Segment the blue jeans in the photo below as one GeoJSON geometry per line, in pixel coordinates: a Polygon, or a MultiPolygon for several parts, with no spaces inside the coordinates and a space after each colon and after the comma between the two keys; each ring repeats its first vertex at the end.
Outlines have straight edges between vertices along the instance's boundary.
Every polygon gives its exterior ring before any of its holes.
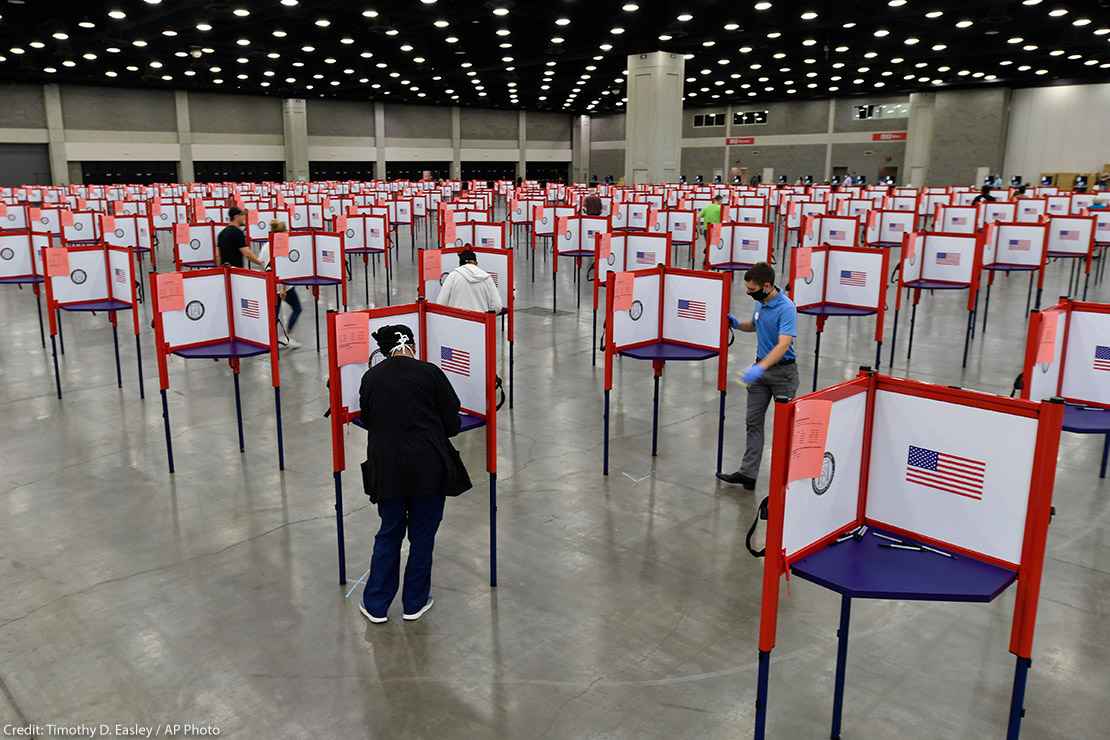
{"type": "MultiPolygon", "coordinates": [[[[295,288],[290,287],[287,292],[284,298],[284,302],[290,306],[291,312],[288,324],[285,331],[291,335],[302,312],[302,306],[295,288]]],[[[279,300],[276,305],[275,312],[277,321],[280,321],[281,301],[279,300]]]]}
{"type": "Polygon", "coordinates": [[[363,594],[363,605],[370,614],[376,617],[385,616],[397,592],[399,584],[401,547],[407,530],[410,548],[405,570],[402,602],[404,614],[412,614],[424,607],[430,596],[431,572],[435,537],[443,515],[446,496],[422,496],[385,499],[377,504],[381,523],[374,541],[370,572],[363,594]]]}

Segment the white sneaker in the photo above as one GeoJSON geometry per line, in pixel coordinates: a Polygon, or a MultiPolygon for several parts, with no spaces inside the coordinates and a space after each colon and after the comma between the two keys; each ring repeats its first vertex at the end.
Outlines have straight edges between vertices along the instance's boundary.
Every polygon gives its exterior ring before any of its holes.
{"type": "Polygon", "coordinates": [[[430,598],[429,599],[426,604],[417,612],[413,614],[403,614],[403,619],[406,621],[415,621],[420,619],[434,604],[434,599],[430,598]]]}
{"type": "Polygon", "coordinates": [[[288,350],[294,350],[299,349],[302,345],[294,338],[290,337],[285,344],[284,348],[288,350]]]}
{"type": "Polygon", "coordinates": [[[377,624],[387,623],[388,619],[388,616],[378,617],[371,615],[363,605],[360,605],[359,610],[366,619],[372,623],[377,624]]]}

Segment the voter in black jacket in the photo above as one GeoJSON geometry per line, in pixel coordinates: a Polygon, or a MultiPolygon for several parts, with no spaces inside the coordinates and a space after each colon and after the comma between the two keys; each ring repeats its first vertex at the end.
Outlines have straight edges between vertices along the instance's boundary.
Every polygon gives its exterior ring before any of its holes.
{"type": "Polygon", "coordinates": [[[435,537],[443,514],[446,495],[458,495],[469,487],[469,478],[448,438],[460,433],[460,401],[441,368],[415,358],[415,343],[412,331],[405,325],[384,326],[373,334],[384,360],[370,368],[362,378],[360,390],[360,418],[368,433],[367,461],[364,465],[364,484],[372,502],[376,503],[382,521],[374,542],[369,576],[364,590],[361,612],[372,623],[386,623],[388,610],[399,586],[401,545],[407,531],[410,547],[402,591],[403,618],[410,621],[418,619],[434,604],[430,594],[431,570],[435,537]]]}

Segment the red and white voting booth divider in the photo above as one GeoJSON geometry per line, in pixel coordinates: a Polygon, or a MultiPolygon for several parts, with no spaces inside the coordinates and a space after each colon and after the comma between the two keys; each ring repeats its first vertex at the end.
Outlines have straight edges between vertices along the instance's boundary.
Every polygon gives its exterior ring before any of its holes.
{"type": "MultiPolygon", "coordinates": [[[[556,229],[554,241],[553,276],[553,314],[557,310],[557,277],[560,258],[573,258],[575,267],[574,280],[577,287],[577,305],[580,309],[581,297],[581,267],[583,259],[587,257],[595,257],[596,249],[596,240],[599,235],[612,233],[610,217],[577,215],[573,216],[559,217],[556,221],[556,229]]],[[[668,244],[670,238],[667,234],[668,244]]]]}
{"type": "Polygon", "coordinates": [[[105,312],[112,327],[117,379],[117,387],[122,388],[122,376],[117,328],[117,312],[131,310],[133,331],[135,338],[140,398],[145,398],[136,287],[136,274],[133,251],[127,248],[102,244],[93,246],[51,247],[42,249],[42,259],[46,276],[45,282],[52,354],[57,395],[60,400],[62,393],[55,339],[57,335],[64,355],[61,319],[62,312],[105,312]]]}
{"type": "Polygon", "coordinates": [[[868,212],[864,232],[864,243],[871,247],[901,247],[904,235],[913,232],[916,219],[916,214],[912,211],[877,209],[868,212]]]}
{"type": "Polygon", "coordinates": [[[1052,259],[1066,259],[1071,262],[1068,295],[1078,294],[1080,274],[1084,276],[1083,287],[1083,296],[1086,300],[1095,247],[1096,216],[1065,215],[1063,216],[1049,216],[1048,221],[1048,257],[1052,259]]]}
{"type": "Polygon", "coordinates": [[[670,235],[663,233],[639,232],[620,232],[609,234],[598,234],[595,238],[592,333],[592,366],[596,366],[597,338],[597,316],[600,306],[599,293],[602,288],[608,288],[607,277],[610,272],[623,272],[650,268],[662,264],[668,267],[672,266],[672,257],[670,235]]]}
{"type": "Polygon", "coordinates": [[[345,268],[345,248],[343,234],[336,232],[314,231],[271,234],[269,248],[270,264],[277,283],[291,287],[309,287],[313,295],[315,307],[315,317],[316,349],[320,351],[319,302],[320,287],[335,286],[336,300],[347,310],[347,281],[345,268]]]}
{"type": "Polygon", "coordinates": [[[360,392],[362,377],[370,366],[386,359],[379,351],[370,352],[371,334],[384,325],[407,325],[415,337],[417,358],[435,364],[443,370],[460,400],[461,432],[485,428],[486,462],[490,487],[490,586],[497,586],[496,515],[496,491],[497,471],[496,330],[494,314],[460,310],[421,301],[417,303],[340,313],[327,312],[329,414],[331,426],[333,479],[335,491],[339,584],[347,583],[341,474],[346,469],[345,426],[350,423],[360,427],[360,392]]]}
{"type": "Polygon", "coordinates": [[[659,384],[666,361],[703,361],[716,358],[718,363],[717,384],[720,395],[716,473],[721,473],[723,451],[731,285],[731,274],[659,266],[649,269],[619,272],[611,271],[606,274],[606,338],[605,359],[603,473],[608,476],[610,400],[615,356],[652,361],[654,383],[651,455],[656,457],[658,448],[659,384]]]}
{"type": "MultiPolygon", "coordinates": [[[[387,214],[372,215],[352,213],[345,217],[345,221],[338,224],[342,229],[344,240],[344,251],[347,256],[362,255],[364,268],[365,302],[370,306],[368,264],[371,257],[382,256],[386,280],[386,305],[391,303],[391,261],[390,256],[391,238],[387,214]]],[[[376,258],[372,272],[376,278],[376,258]]]]}
{"type": "Polygon", "coordinates": [[[1105,435],[1100,466],[1100,478],[1105,478],[1110,447],[1110,304],[1082,302],[1062,297],[1055,306],[1032,312],[1028,328],[1023,369],[1021,397],[1035,401],[1051,398],[1061,398],[1066,404],[1062,429],[1075,433],[1105,435]]]}
{"type": "Polygon", "coordinates": [[[1037,283],[1036,308],[1040,307],[1047,261],[1047,225],[1042,223],[1033,224],[1010,222],[992,222],[985,225],[980,235],[982,240],[982,269],[989,273],[985,294],[985,303],[982,330],[986,332],[990,301],[991,288],[997,273],[1007,275],[1018,272],[1029,272],[1029,283],[1027,291],[1026,315],[1030,308],[1034,278],[1037,283]]]}
{"type": "Polygon", "coordinates": [[[436,303],[441,286],[451,271],[443,262],[444,255],[457,255],[467,250],[473,251],[478,258],[478,266],[490,274],[498,291],[502,306],[500,314],[508,343],[508,401],[510,410],[513,406],[513,386],[515,319],[515,296],[514,255],[513,250],[468,246],[432,250],[418,249],[418,298],[436,303]]]}
{"type": "Polygon", "coordinates": [[[821,338],[826,320],[832,316],[848,317],[875,316],[876,370],[880,364],[885,315],[889,251],[866,248],[830,246],[804,247],[795,248],[789,279],[789,294],[799,313],[815,316],[817,321],[815,354],[813,376],[813,391],[817,388],[821,338]]]}
{"type": "Polygon", "coordinates": [[[710,224],[707,230],[704,269],[732,272],[745,271],[760,262],[773,263],[774,247],[774,225],[769,223],[748,223],[727,222],[720,224],[710,224]]]}
{"type": "Polygon", "coordinates": [[[906,361],[911,359],[917,307],[922,290],[968,290],[967,308],[968,315],[962,364],[966,368],[968,351],[974,325],[974,313],[979,285],[981,260],[981,243],[976,235],[915,232],[904,237],[900,263],[889,367],[893,369],[899,315],[904,290],[914,290],[906,361]]]}
{"type": "Polygon", "coordinates": [[[268,354],[274,392],[279,470],[284,470],[284,459],[277,332],[275,318],[275,282],[271,273],[229,267],[223,267],[186,272],[152,273],[150,277],[156,349],[169,472],[175,473],[167,395],[170,383],[168,358],[172,355],[185,359],[227,359],[233,376],[239,448],[242,454],[245,450],[239,378],[240,360],[268,354]]]}
{"type": "Polygon", "coordinates": [[[25,285],[30,285],[35,297],[41,344],[45,348],[45,335],[41,304],[41,285],[44,281],[44,270],[42,262],[42,249],[51,245],[51,235],[34,233],[26,229],[0,231],[0,285],[14,285],[21,289],[25,285]]]}
{"type": "Polygon", "coordinates": [[[217,234],[229,224],[205,222],[190,224],[186,223],[175,225],[173,232],[174,246],[173,254],[176,271],[180,272],[186,269],[203,269],[216,267],[217,261],[217,234]]]}
{"type": "Polygon", "coordinates": [[[694,268],[694,255],[697,238],[698,213],[691,209],[669,208],[671,209],[658,209],[655,213],[655,222],[648,230],[655,233],[665,233],[670,234],[673,246],[686,245],[690,247],[690,267],[694,268]]]}
{"type": "Polygon", "coordinates": [[[1009,650],[1017,657],[1007,739],[1018,738],[1029,671],[1064,406],[1060,403],[1036,403],[865,372],[855,379],[776,405],[759,639],[755,739],[762,740],[766,732],[770,659],[776,640],[781,578],[793,575],[841,594],[831,737],[840,738],[851,603],[856,598],[990,603],[1016,581],[1017,586],[1009,650]]]}

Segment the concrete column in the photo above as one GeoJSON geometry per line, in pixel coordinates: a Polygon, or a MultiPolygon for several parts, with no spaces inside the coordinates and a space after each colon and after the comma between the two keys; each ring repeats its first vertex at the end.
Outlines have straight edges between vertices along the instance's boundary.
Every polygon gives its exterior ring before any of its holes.
{"type": "Polygon", "coordinates": [[[727,140],[732,134],[732,127],[733,107],[730,103],[726,108],[726,118],[725,137],[726,139],[723,151],[722,181],[730,184],[732,175],[731,171],[732,165],[729,146],[727,140]]]}
{"type": "Polygon", "coordinates": [[[830,99],[829,102],[827,132],[829,136],[826,143],[825,163],[824,172],[824,180],[830,180],[832,171],[832,135],[835,129],[836,103],[836,99],[830,99]]]}
{"type": "Polygon", "coordinates": [[[450,177],[457,180],[461,178],[461,109],[457,106],[451,106],[451,121],[452,131],[451,135],[452,145],[452,161],[450,167],[450,177]]]}
{"type": "Polygon", "coordinates": [[[309,180],[308,145],[306,103],[305,99],[284,99],[283,104],[283,114],[286,168],[285,175],[287,180],[309,180]]]}
{"type": "Polygon", "coordinates": [[[681,159],[682,97],[685,60],[682,55],[663,52],[628,55],[627,103],[625,153],[625,184],[677,181],[681,159]]]}
{"type": "Polygon", "coordinates": [[[520,110],[518,114],[518,150],[517,177],[522,178],[526,178],[526,167],[527,157],[526,150],[527,146],[526,125],[526,111],[520,110]]]}
{"type": "Polygon", "coordinates": [[[48,133],[48,152],[52,184],[57,185],[66,185],[70,183],[69,171],[66,153],[65,134],[59,85],[55,84],[45,84],[44,89],[44,98],[45,110],[48,133]]]}
{"type": "Polygon", "coordinates": [[[572,128],[572,170],[571,177],[573,182],[588,183],[590,176],[590,148],[591,144],[590,117],[586,115],[581,115],[573,119],[572,128]]]}
{"type": "Polygon", "coordinates": [[[927,179],[930,160],[931,143],[933,138],[934,118],[936,99],[936,93],[911,93],[910,98],[910,110],[905,160],[905,164],[899,178],[901,182],[920,187],[924,185],[927,179]]]}
{"type": "Polygon", "coordinates": [[[378,102],[374,102],[374,133],[376,149],[376,160],[375,173],[376,179],[382,180],[386,180],[386,146],[385,123],[385,112],[384,103],[378,102]]]}
{"type": "Polygon", "coordinates": [[[195,179],[195,173],[192,149],[192,140],[188,93],[183,90],[176,90],[175,95],[176,123],[180,152],[178,174],[180,183],[192,183],[195,179]]]}

